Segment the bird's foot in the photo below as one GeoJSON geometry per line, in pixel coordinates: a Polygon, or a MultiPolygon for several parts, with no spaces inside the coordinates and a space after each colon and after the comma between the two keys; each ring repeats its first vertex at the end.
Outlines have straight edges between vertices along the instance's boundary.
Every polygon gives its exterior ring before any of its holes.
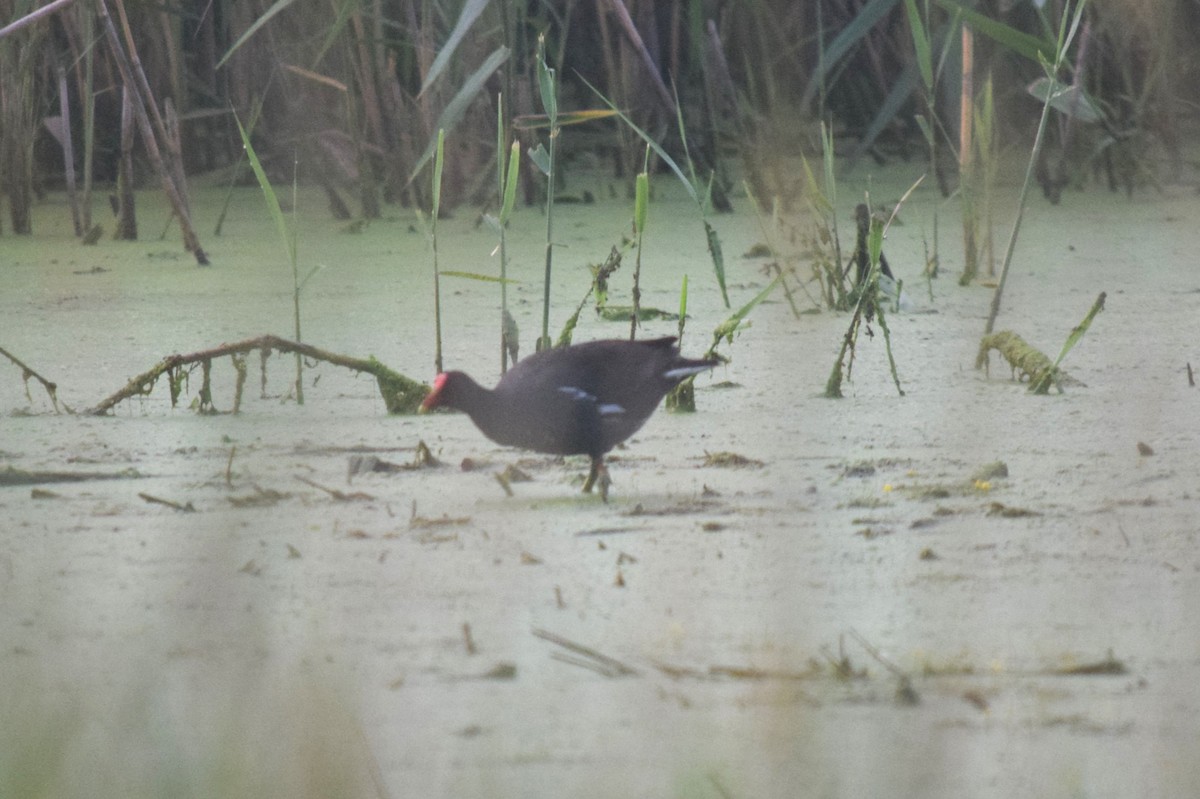
{"type": "Polygon", "coordinates": [[[599,478],[598,477],[599,490],[602,501],[606,503],[608,502],[608,494],[611,483],[611,479],[607,468],[602,466],[599,478]]]}

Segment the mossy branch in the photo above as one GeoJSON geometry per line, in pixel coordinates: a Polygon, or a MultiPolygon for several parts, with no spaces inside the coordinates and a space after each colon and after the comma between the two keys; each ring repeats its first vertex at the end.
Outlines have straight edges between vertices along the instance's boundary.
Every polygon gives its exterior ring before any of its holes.
{"type": "Polygon", "coordinates": [[[1000,352],[1010,365],[1015,378],[1028,379],[1030,393],[1045,395],[1053,385],[1061,394],[1063,383],[1077,383],[1059,367],[1066,355],[1081,339],[1098,313],[1104,308],[1106,293],[1102,292],[1082,321],[1070,333],[1057,358],[1052,362],[1045,354],[1031,346],[1013,331],[1002,331],[982,337],[977,362],[983,362],[986,367],[990,350],[994,349],[1000,352]]]}
{"type": "Polygon", "coordinates": [[[332,352],[309,345],[267,334],[259,337],[187,354],[176,354],[165,357],[153,367],[129,380],[125,386],[85,412],[90,415],[104,415],[121,402],[132,397],[148,395],[160,377],[166,374],[171,382],[172,405],[177,401],[182,368],[200,365],[204,372],[204,384],[201,390],[202,410],[211,410],[209,372],[213,359],[230,356],[238,375],[234,408],[240,407],[241,392],[244,385],[245,355],[256,350],[262,353],[262,368],[265,373],[267,355],[272,351],[288,352],[373,375],[380,389],[381,395],[390,414],[413,414],[428,391],[430,387],[393,371],[372,357],[363,359],[332,352]]]}
{"type": "Polygon", "coordinates": [[[1031,386],[1044,385],[1046,389],[1036,393],[1046,393],[1052,384],[1062,392],[1061,383],[1066,374],[1059,371],[1046,355],[1028,343],[1014,331],[1006,330],[983,336],[980,343],[979,359],[987,366],[989,352],[994,349],[999,352],[1010,365],[1014,379],[1021,381],[1028,380],[1031,386]]]}

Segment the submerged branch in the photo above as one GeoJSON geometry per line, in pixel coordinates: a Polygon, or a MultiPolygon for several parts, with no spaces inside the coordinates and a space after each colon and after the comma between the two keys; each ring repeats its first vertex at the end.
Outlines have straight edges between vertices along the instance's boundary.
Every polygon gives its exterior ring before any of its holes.
{"type": "Polygon", "coordinates": [[[22,370],[22,377],[26,385],[26,397],[32,401],[28,389],[28,379],[33,378],[40,382],[52,401],[56,413],[58,412],[57,385],[52,381],[46,379],[18,358],[3,348],[0,348],[0,355],[5,357],[22,370]]]}
{"type": "Polygon", "coordinates": [[[267,334],[259,337],[186,354],[174,354],[166,357],[153,367],[129,380],[125,386],[85,412],[91,415],[104,415],[120,402],[135,396],[148,395],[159,378],[166,374],[172,381],[172,403],[178,398],[178,374],[182,367],[200,365],[205,368],[206,378],[202,394],[207,393],[208,386],[207,371],[213,359],[229,356],[234,359],[235,369],[239,371],[238,394],[233,407],[239,406],[244,363],[239,367],[237,357],[259,349],[262,353],[264,371],[266,356],[272,351],[288,352],[373,375],[376,379],[388,412],[392,414],[414,413],[420,402],[428,392],[428,386],[396,373],[373,358],[364,359],[327,351],[314,346],[267,334]]]}

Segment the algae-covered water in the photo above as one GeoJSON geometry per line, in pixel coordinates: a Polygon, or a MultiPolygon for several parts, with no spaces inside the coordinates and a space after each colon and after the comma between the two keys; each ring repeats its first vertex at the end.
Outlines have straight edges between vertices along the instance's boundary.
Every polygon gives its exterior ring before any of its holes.
{"type": "MultiPolygon", "coordinates": [[[[6,360],[0,366],[0,465],[20,470],[116,476],[0,488],[0,791],[48,795],[675,796],[1188,796],[1200,791],[1200,644],[1195,620],[1200,609],[1200,424],[1186,366],[1199,367],[1196,187],[1177,183],[1127,198],[1092,190],[1029,206],[999,322],[1052,356],[1103,290],[1108,304],[1063,366],[1079,381],[1060,396],[1030,397],[994,354],[989,376],[973,368],[992,289],[958,286],[957,206],[921,187],[906,205],[884,248],[914,307],[888,317],[904,397],[892,386],[879,327],[859,340],[853,375],[840,402],[820,397],[849,318],[829,311],[795,317],[780,294],[768,299],[725,352],[731,362],[697,381],[698,414],[658,414],[611,460],[612,502],[577,494],[586,465],[495,447],[461,415],[387,417],[373,380],[319,362],[307,368],[303,407],[289,398],[294,360],[275,355],[262,388],[255,355],[240,415],[199,416],[187,408],[200,387],[198,371],[174,410],[165,385],[101,418],[61,413],[6,360]],[[363,455],[406,466],[423,440],[443,466],[350,474],[363,455]],[[922,274],[937,212],[943,276],[929,284],[922,274]],[[514,463],[532,478],[506,494],[494,474],[514,463]],[[1002,461],[1008,476],[979,471],[1002,461]]],[[[84,410],[166,356],[269,333],[292,336],[291,271],[257,190],[239,191],[221,237],[211,233],[223,191],[200,188],[192,199],[199,233],[214,266],[200,269],[181,249],[155,194],[139,195],[143,242],[78,246],[59,197],[38,208],[33,239],[0,238],[0,345],[57,384],[60,404],[84,410]]],[[[329,219],[314,192],[298,208],[300,274],[322,265],[303,290],[303,339],[324,349],[378,360],[418,380],[433,378],[432,281],[428,245],[416,216],[400,209],[353,235],[329,219]]],[[[683,274],[690,285],[684,352],[702,352],[725,316],[693,205],[665,176],[656,183],[643,259],[643,303],[674,311],[683,274]]],[[[598,180],[595,204],[557,207],[552,333],[584,297],[594,264],[629,230],[630,205],[598,180]]],[[[489,384],[499,376],[497,284],[443,277],[444,360],[489,384]]],[[[512,303],[526,353],[540,330],[544,217],[525,208],[510,230],[512,303]]],[[[741,257],[764,237],[744,198],[735,214],[717,217],[735,309],[771,280],[766,259],[741,257]]],[[[442,269],[496,274],[495,235],[466,210],[439,225],[442,269]]],[[[892,203],[917,175],[904,166],[870,176],[873,198],[892,203]]],[[[232,407],[234,369],[213,363],[214,405],[232,407]]],[[[628,335],[585,310],[575,340],[628,335]]],[[[628,302],[631,262],[612,279],[613,302],[628,302]]],[[[844,224],[868,179],[844,181],[844,224]]],[[[675,322],[653,322],[643,335],[674,334],[675,322]]]]}

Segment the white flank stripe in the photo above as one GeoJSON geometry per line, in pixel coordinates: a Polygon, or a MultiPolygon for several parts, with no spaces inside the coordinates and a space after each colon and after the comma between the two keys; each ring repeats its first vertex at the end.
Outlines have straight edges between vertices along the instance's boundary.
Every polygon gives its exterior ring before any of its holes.
{"type": "Polygon", "coordinates": [[[699,366],[694,366],[680,367],[663,372],[664,377],[671,380],[680,379],[712,369],[713,367],[709,365],[703,365],[699,366]]]}

